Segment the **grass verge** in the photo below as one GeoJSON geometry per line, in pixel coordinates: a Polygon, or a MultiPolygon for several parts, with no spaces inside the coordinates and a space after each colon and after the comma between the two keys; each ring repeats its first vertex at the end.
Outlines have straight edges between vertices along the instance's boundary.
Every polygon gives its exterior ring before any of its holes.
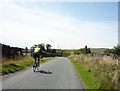
{"type": "MultiPolygon", "coordinates": [[[[4,61],[3,60],[2,65],[0,65],[1,66],[0,69],[0,70],[2,74],[0,75],[3,75],[16,72],[17,71],[21,70],[27,67],[28,66],[32,65],[33,63],[33,58],[25,57],[23,58],[22,58],[18,60],[8,60],[10,61],[6,60],[8,61],[4,61]]],[[[49,60],[53,59],[53,57],[48,57],[50,58],[42,58],[40,62],[41,63],[45,62],[49,60]]]]}
{"type": "Polygon", "coordinates": [[[104,56],[100,58],[96,58],[91,56],[92,55],[72,55],[69,57],[74,65],[75,68],[80,77],[81,77],[88,88],[86,89],[90,89],[94,90],[92,89],[102,90],[102,91],[106,89],[107,90],[118,91],[119,88],[120,90],[120,86],[118,74],[119,69],[118,68],[118,59],[112,60],[114,59],[112,59],[108,56],[104,56]]]}
{"type": "Polygon", "coordinates": [[[99,83],[97,82],[96,81],[91,75],[92,75],[84,66],[79,63],[75,62],[73,59],[69,58],[72,62],[75,68],[75,69],[77,72],[80,78],[82,78],[82,79],[85,84],[86,85],[84,89],[98,89],[99,83]]]}

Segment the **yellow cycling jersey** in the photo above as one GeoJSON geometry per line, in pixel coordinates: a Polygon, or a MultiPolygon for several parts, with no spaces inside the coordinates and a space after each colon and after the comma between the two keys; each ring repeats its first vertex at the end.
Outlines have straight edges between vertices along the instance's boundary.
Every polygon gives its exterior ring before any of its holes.
{"type": "Polygon", "coordinates": [[[35,48],[34,52],[39,52],[40,50],[40,48],[35,48]]]}

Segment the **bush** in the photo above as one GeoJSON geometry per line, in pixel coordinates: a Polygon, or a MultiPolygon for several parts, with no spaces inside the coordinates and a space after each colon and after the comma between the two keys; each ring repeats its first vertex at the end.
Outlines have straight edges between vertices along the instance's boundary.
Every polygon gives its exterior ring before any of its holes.
{"type": "Polygon", "coordinates": [[[89,47],[88,49],[86,45],[85,48],[81,49],[80,48],[80,52],[83,54],[87,54],[92,52],[91,51],[89,47]]]}
{"type": "Polygon", "coordinates": [[[119,44],[116,48],[115,45],[113,49],[108,49],[103,52],[107,54],[112,53],[116,55],[120,56],[120,46],[119,44]]]}
{"type": "Polygon", "coordinates": [[[75,52],[73,53],[79,55],[81,53],[79,52],[75,52]]]}

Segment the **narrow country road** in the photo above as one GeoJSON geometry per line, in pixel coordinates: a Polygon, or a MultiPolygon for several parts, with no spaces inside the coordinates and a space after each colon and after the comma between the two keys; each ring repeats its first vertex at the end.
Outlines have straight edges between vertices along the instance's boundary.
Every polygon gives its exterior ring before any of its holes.
{"type": "Polygon", "coordinates": [[[69,59],[65,58],[58,58],[41,64],[40,71],[34,72],[32,70],[32,66],[29,67],[21,71],[11,74],[7,76],[7,75],[2,77],[2,89],[82,89],[82,84],[77,75],[74,69],[73,65],[70,61],[69,59]]]}

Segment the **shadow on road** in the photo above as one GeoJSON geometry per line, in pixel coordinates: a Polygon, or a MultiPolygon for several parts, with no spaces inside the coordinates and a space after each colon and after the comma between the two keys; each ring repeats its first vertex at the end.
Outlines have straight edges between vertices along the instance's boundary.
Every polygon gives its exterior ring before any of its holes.
{"type": "Polygon", "coordinates": [[[35,72],[39,72],[43,74],[53,74],[53,73],[49,71],[39,70],[35,72]]]}

